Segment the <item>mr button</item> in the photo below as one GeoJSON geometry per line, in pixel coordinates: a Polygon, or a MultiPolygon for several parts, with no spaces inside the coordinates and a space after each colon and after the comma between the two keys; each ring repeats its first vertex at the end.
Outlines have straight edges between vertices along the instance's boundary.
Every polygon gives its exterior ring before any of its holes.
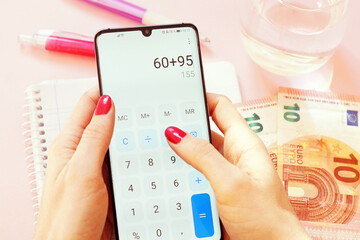
{"type": "Polygon", "coordinates": [[[198,105],[196,102],[190,102],[182,104],[181,103],[180,110],[183,120],[188,121],[194,121],[199,119],[200,115],[200,113],[198,105]]]}

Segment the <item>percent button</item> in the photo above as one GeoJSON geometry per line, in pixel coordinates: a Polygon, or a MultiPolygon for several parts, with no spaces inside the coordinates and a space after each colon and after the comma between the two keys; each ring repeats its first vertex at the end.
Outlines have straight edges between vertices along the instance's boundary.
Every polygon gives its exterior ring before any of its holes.
{"type": "Polygon", "coordinates": [[[134,231],[132,235],[134,236],[134,239],[141,239],[140,235],[138,234],[140,233],[135,232],[134,231]]]}
{"type": "MultiPolygon", "coordinates": [[[[126,237],[123,238],[127,239],[140,240],[146,239],[145,232],[145,228],[142,226],[133,226],[128,228],[127,231],[126,237]]],[[[121,229],[119,232],[121,233],[121,229]]],[[[120,238],[121,240],[121,236],[120,234],[120,238]]]]}

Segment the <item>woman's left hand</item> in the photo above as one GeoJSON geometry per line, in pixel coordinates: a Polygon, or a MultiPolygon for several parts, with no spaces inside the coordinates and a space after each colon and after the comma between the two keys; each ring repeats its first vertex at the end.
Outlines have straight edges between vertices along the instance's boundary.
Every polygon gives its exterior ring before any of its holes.
{"type": "Polygon", "coordinates": [[[53,142],[48,155],[48,163],[39,213],[37,226],[34,239],[75,239],[79,240],[102,239],[110,239],[112,227],[112,215],[108,213],[108,192],[102,170],[103,162],[113,133],[115,112],[114,105],[109,96],[103,96],[99,99],[99,89],[95,87],[83,95],[58,137],[53,142]]]}

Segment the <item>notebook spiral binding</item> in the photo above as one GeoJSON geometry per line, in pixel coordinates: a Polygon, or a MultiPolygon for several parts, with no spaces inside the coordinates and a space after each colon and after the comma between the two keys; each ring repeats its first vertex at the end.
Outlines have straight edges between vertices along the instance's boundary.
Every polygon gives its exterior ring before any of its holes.
{"type": "Polygon", "coordinates": [[[25,106],[24,104],[25,112],[24,117],[25,121],[23,125],[24,129],[23,135],[24,135],[25,152],[26,158],[25,158],[27,166],[30,186],[32,195],[35,223],[38,215],[40,199],[42,191],[45,172],[47,165],[47,142],[46,144],[43,116],[41,101],[42,102],[40,90],[32,87],[25,90],[25,106]]]}

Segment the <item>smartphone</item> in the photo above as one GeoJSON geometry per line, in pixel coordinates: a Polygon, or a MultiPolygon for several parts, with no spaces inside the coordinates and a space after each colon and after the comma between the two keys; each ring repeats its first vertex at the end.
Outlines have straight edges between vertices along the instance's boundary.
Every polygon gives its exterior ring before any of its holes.
{"type": "Polygon", "coordinates": [[[111,96],[114,102],[116,115],[114,131],[108,154],[109,160],[115,224],[117,239],[124,240],[159,240],[181,240],[206,239],[217,240],[221,239],[221,231],[214,193],[209,183],[203,175],[186,163],[169,147],[164,134],[165,129],[170,126],[177,126],[195,136],[210,141],[210,134],[208,112],[197,28],[191,24],[177,24],[175,25],[152,26],[118,29],[109,29],[101,31],[95,37],[96,56],[100,89],[100,93],[111,96]]]}

